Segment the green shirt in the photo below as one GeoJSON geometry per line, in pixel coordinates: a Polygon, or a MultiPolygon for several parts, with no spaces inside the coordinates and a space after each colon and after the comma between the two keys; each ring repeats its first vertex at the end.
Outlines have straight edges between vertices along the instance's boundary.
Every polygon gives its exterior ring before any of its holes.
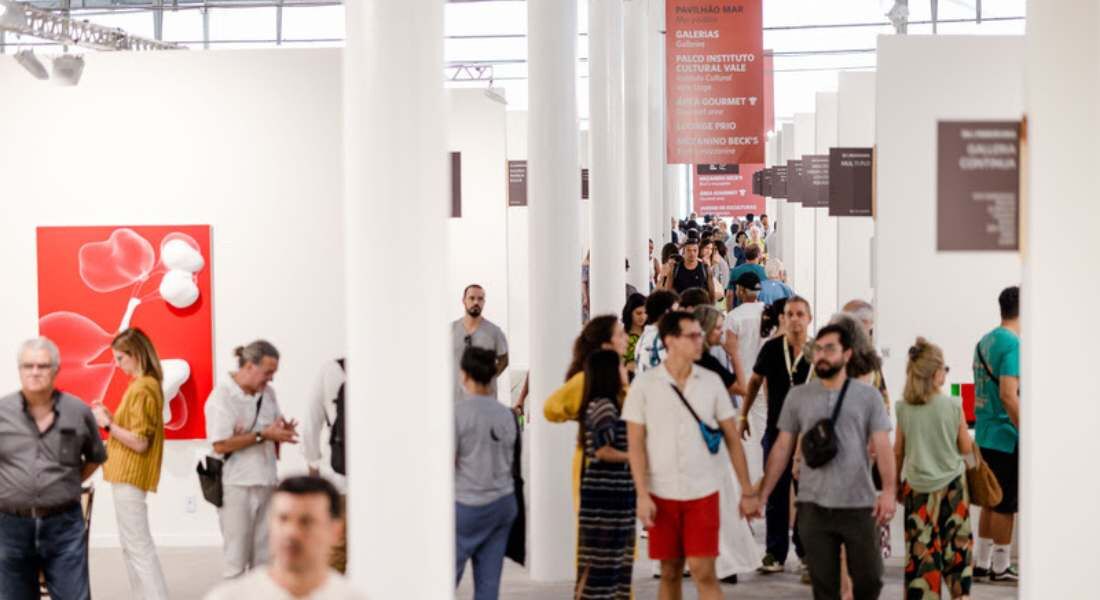
{"type": "Polygon", "coordinates": [[[965,464],[957,445],[959,427],[963,418],[961,404],[958,400],[942,394],[936,394],[925,405],[915,405],[904,402],[897,405],[898,430],[903,432],[905,440],[905,458],[903,477],[917,493],[930,493],[945,487],[965,472],[965,464]]]}
{"type": "Polygon", "coordinates": [[[1010,419],[1000,399],[999,378],[1003,376],[1020,377],[1019,338],[1014,332],[999,326],[982,338],[978,345],[973,360],[975,392],[976,440],[979,447],[1010,453],[1016,450],[1019,434],[1017,429],[1010,419]],[[978,356],[979,349],[994,376],[990,377],[978,356]]]}
{"type": "Polygon", "coordinates": [[[735,288],[737,279],[746,272],[754,272],[759,278],[762,283],[768,279],[765,269],[760,264],[745,263],[731,270],[730,280],[727,289],[732,290],[735,288]]]}

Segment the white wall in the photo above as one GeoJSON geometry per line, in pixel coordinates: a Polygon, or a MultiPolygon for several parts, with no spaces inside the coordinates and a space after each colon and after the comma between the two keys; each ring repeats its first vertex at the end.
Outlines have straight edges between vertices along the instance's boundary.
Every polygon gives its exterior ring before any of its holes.
{"type": "MultiPolygon", "coordinates": [[[[510,359],[512,367],[518,370],[527,370],[530,364],[529,291],[528,265],[529,249],[528,224],[528,206],[521,207],[509,207],[507,211],[509,307],[510,359]]],[[[528,113],[524,111],[507,111],[507,160],[527,160],[527,141],[528,113]]]]}
{"type": "MultiPolygon", "coordinates": [[[[0,296],[0,327],[11,344],[37,334],[35,226],[211,224],[213,231],[212,256],[216,379],[233,369],[231,348],[264,336],[282,351],[281,369],[275,383],[284,413],[302,420],[305,400],[323,363],[345,352],[342,205],[342,81],[339,49],[87,54],[84,76],[78,87],[62,88],[32,79],[9,57],[0,57],[0,89],[4,90],[4,111],[0,111],[0,175],[6,186],[6,201],[0,205],[0,254],[21,259],[0,262],[0,276],[10,291],[0,296]]],[[[462,278],[478,276],[490,291],[486,316],[506,327],[509,321],[505,215],[504,106],[475,90],[456,93],[452,108],[452,148],[463,151],[464,210],[471,225],[452,223],[453,247],[417,237],[415,223],[379,224],[409,228],[409,243],[437,243],[439,259],[455,263],[453,287],[462,278]],[[463,239],[467,227],[493,227],[492,234],[463,239]]],[[[221,545],[215,510],[202,501],[194,471],[195,454],[205,446],[201,441],[168,441],[159,492],[149,499],[150,522],[159,546],[221,545]],[[187,497],[198,498],[196,513],[185,512],[187,497]]],[[[110,486],[99,483],[92,536],[96,545],[118,544],[110,486]]],[[[305,470],[300,448],[288,448],[279,469],[284,474],[305,470]]],[[[19,382],[14,368],[0,371],[0,389],[16,390],[19,382]]],[[[461,314],[460,288],[453,293],[455,318],[461,314]]],[[[379,282],[380,293],[398,293],[379,282]]],[[[393,248],[392,259],[401,260],[401,248],[393,248]]]]}
{"type": "MultiPolygon", "coordinates": [[[[484,316],[510,335],[509,288],[508,218],[507,195],[507,122],[504,102],[483,89],[451,89],[449,95],[451,109],[448,122],[449,136],[449,150],[462,152],[462,187],[463,207],[461,219],[448,219],[448,298],[453,298],[453,319],[463,315],[462,293],[465,287],[476,282],[486,289],[486,305],[484,316]]],[[[498,393],[503,402],[510,403],[509,385],[498,385],[498,393]]],[[[501,374],[501,382],[509,382],[510,369],[501,374]]],[[[413,235],[411,243],[424,242],[413,235]]]]}
{"type": "MultiPolygon", "coordinates": [[[[49,225],[208,224],[214,228],[212,252],[216,380],[233,367],[231,348],[262,336],[272,341],[283,354],[276,385],[284,413],[302,419],[304,400],[322,363],[344,352],[343,236],[340,224],[342,184],[340,55],[338,50],[257,51],[87,54],[83,80],[78,87],[61,88],[31,79],[10,57],[0,57],[0,86],[5,94],[0,123],[6,142],[0,146],[0,176],[5,182],[6,201],[0,207],[0,254],[21,259],[0,262],[0,276],[9,291],[0,297],[0,329],[11,344],[37,333],[35,226],[49,225]]],[[[194,455],[201,442],[167,442],[159,492],[148,499],[154,537],[160,545],[221,544],[214,509],[201,500],[194,470],[194,455]],[[198,513],[185,513],[185,498],[198,496],[198,513]]],[[[109,486],[99,483],[92,536],[95,543],[116,543],[116,526],[109,486]]],[[[284,453],[284,472],[305,466],[296,447],[284,453]]],[[[0,370],[2,389],[17,388],[15,368],[0,370]]]]}
{"type": "Polygon", "coordinates": [[[1022,222],[1027,242],[1024,252],[1022,376],[1021,499],[1021,598],[1073,598],[1091,596],[1096,581],[1091,545],[1100,535],[1100,522],[1067,506],[1066,498],[1094,498],[1100,495],[1100,481],[1091,475],[1100,446],[1095,424],[1100,423],[1100,407],[1090,393],[1082,393],[1081,376],[1088,378],[1097,370],[1091,344],[1100,334],[1097,320],[1092,317],[1100,291],[1100,280],[1081,267],[1100,255],[1100,213],[1094,203],[1100,179],[1094,143],[1100,133],[1100,71],[1096,68],[1100,47],[1100,5],[1094,2],[1060,3],[1029,1],[1026,70],[1029,152],[1023,194],[1027,196],[1022,222]],[[1083,315],[1066,327],[1065,317],[1083,315]]]}
{"type": "MultiPolygon", "coordinates": [[[[838,310],[837,283],[838,259],[838,218],[829,216],[829,207],[813,208],[815,221],[815,303],[814,312],[818,325],[822,324],[838,310]]],[[[829,148],[837,146],[837,106],[838,98],[836,92],[817,92],[815,116],[816,121],[815,154],[828,156],[829,148]]]]}
{"type": "MultiPolygon", "coordinates": [[[[780,217],[778,226],[780,230],[779,239],[781,246],[780,256],[787,273],[787,282],[793,286],[796,239],[799,223],[797,217],[799,206],[786,199],[780,199],[780,217]]],[[[795,125],[791,123],[784,123],[779,133],[778,166],[786,166],[788,161],[795,159],[795,125]]]]}
{"type": "MultiPolygon", "coordinates": [[[[872,279],[872,239],[874,235],[874,222],[872,217],[838,217],[838,300],[841,305],[853,299],[873,300],[872,279]]],[[[875,72],[841,72],[839,76],[838,92],[837,147],[872,147],[875,142],[874,130],[875,110],[875,72]]]]}
{"type": "MultiPolygon", "coordinates": [[[[791,284],[795,292],[808,300],[811,306],[816,306],[815,289],[815,209],[806,207],[801,204],[795,204],[796,233],[794,245],[793,265],[788,263],[786,267],[792,278],[791,284]]],[[[797,113],[795,116],[793,158],[798,161],[805,155],[815,154],[816,145],[816,121],[814,113],[797,113]]],[[[818,317],[815,313],[815,325],[818,317]]]]}
{"type": "Polygon", "coordinates": [[[936,122],[951,119],[1002,120],[1020,119],[1023,109],[1022,71],[1023,37],[919,36],[880,36],[876,102],[877,174],[876,260],[877,338],[886,359],[885,374],[892,396],[899,398],[903,387],[906,353],[918,334],[940,345],[952,370],[950,381],[970,381],[972,350],[979,337],[999,323],[997,296],[1004,287],[1020,283],[1021,265],[1018,254],[1003,252],[936,252],[936,122]]]}

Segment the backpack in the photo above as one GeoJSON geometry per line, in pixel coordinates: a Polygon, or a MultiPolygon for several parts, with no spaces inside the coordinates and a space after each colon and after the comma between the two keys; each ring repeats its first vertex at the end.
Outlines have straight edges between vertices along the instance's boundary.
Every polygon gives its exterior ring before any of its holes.
{"type": "MultiPolygon", "coordinates": [[[[345,394],[346,380],[340,387],[334,402],[336,409],[336,415],[333,422],[329,423],[327,413],[325,413],[326,423],[330,428],[330,436],[329,443],[331,451],[331,465],[335,473],[346,476],[345,429],[345,394]]],[[[337,363],[346,374],[345,359],[337,359],[337,363]]]]}

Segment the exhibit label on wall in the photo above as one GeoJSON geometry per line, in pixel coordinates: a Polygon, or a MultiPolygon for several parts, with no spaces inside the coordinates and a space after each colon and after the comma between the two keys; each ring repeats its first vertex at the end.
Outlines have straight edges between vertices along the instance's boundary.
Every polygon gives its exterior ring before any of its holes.
{"type": "Polygon", "coordinates": [[[735,2],[717,2],[713,0],[668,0],[666,5],[667,119],[667,163],[675,164],[763,164],[765,149],[765,109],[762,0],[739,0],[735,2]]]}
{"type": "Polygon", "coordinates": [[[829,159],[829,216],[848,217],[846,216],[872,216],[872,184],[873,150],[869,148],[830,148],[829,159]]]}
{"type": "Polygon", "coordinates": [[[788,160],[786,169],[787,197],[787,201],[802,204],[804,201],[804,176],[802,159],[796,160],[788,160]]]}
{"type": "Polygon", "coordinates": [[[770,174],[769,181],[765,183],[765,187],[766,191],[771,191],[767,195],[774,198],[786,199],[788,196],[788,167],[785,165],[778,165],[770,169],[770,174]]]}
{"type": "Polygon", "coordinates": [[[821,208],[828,208],[829,196],[829,155],[807,155],[802,157],[803,173],[803,204],[808,207],[821,208]]]}
{"type": "Polygon", "coordinates": [[[941,251],[962,251],[1019,250],[1019,145],[1020,123],[1013,121],[956,121],[938,123],[938,155],[937,248],[941,251]]]}
{"type": "Polygon", "coordinates": [[[527,206],[528,202],[527,197],[527,160],[507,160],[508,180],[508,205],[513,207],[518,206],[527,206]]]}
{"type": "Polygon", "coordinates": [[[143,330],[151,339],[162,362],[166,438],[173,439],[205,439],[204,405],[213,387],[213,363],[210,226],[120,226],[116,227],[42,227],[37,229],[39,332],[58,344],[62,360],[56,383],[57,388],[75,395],[88,403],[102,402],[113,411],[118,405],[130,379],[115,366],[110,346],[117,333],[132,326],[143,330]]]}
{"type": "Polygon", "coordinates": [[[763,171],[763,164],[754,165],[696,165],[693,171],[693,200],[694,212],[701,214],[710,214],[723,217],[741,217],[750,213],[760,214],[766,211],[766,198],[753,192],[753,183],[755,176],[763,171]]]}

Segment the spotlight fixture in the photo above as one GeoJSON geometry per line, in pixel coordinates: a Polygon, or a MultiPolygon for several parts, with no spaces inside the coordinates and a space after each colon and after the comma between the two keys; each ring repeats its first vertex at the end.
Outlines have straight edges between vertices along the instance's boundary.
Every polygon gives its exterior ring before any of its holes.
{"type": "Polygon", "coordinates": [[[0,0],[0,30],[19,30],[27,26],[26,17],[22,7],[18,6],[13,0],[0,0]]]}
{"type": "Polygon", "coordinates": [[[41,80],[45,80],[50,77],[45,67],[39,59],[35,56],[31,50],[26,49],[16,53],[14,57],[16,61],[28,71],[34,77],[41,80]]]}
{"type": "Polygon", "coordinates": [[[53,59],[52,72],[52,77],[55,83],[62,86],[76,86],[79,82],[81,78],[85,63],[83,57],[79,55],[69,54],[65,54],[53,59]]]}

